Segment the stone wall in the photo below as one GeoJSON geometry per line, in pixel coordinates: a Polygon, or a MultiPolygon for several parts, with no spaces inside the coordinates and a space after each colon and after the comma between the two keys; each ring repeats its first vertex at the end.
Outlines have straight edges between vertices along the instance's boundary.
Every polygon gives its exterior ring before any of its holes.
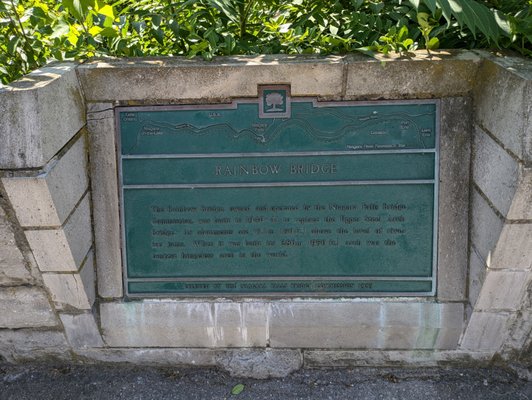
{"type": "Polygon", "coordinates": [[[501,351],[514,357],[530,358],[532,282],[531,270],[532,266],[532,128],[531,123],[532,100],[531,64],[519,59],[500,59],[490,56],[480,66],[478,73],[478,84],[474,92],[475,105],[473,137],[471,200],[470,266],[469,279],[469,304],[470,320],[461,343],[463,349],[473,351],[501,351]]]}
{"type": "Polygon", "coordinates": [[[487,362],[501,356],[512,362],[530,358],[532,284],[532,129],[530,125],[532,89],[532,63],[519,58],[497,57],[485,52],[440,52],[429,58],[422,51],[412,60],[396,58],[266,56],[219,58],[212,62],[172,59],[96,61],[79,65],[72,63],[52,64],[0,90],[0,173],[0,305],[0,356],[11,361],[54,359],[182,365],[218,365],[237,374],[247,368],[255,376],[282,375],[301,366],[383,365],[405,363],[430,365],[452,362],[487,362]],[[276,300],[261,298],[164,299],[125,300],[122,276],[114,107],[121,105],[189,104],[229,102],[231,98],[257,97],[257,84],[291,83],[292,96],[312,96],[320,100],[441,99],[440,182],[437,296],[433,298],[291,298],[276,300]]]}

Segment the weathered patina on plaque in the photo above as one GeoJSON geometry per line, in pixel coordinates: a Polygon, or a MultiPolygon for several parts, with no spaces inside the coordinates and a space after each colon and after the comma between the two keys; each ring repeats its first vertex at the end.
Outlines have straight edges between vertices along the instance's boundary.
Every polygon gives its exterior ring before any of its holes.
{"type": "Polygon", "coordinates": [[[288,88],[262,87],[258,100],[236,100],[232,104],[158,107],[122,107],[117,109],[120,150],[122,217],[126,290],[129,296],[235,294],[343,294],[435,295],[437,168],[437,101],[371,102],[318,102],[312,99],[290,97],[288,88]]]}

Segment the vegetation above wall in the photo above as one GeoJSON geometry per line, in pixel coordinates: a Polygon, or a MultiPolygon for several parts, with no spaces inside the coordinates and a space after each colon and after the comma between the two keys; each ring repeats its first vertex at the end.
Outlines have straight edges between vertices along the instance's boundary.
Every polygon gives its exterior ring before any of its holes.
{"type": "Polygon", "coordinates": [[[405,55],[418,48],[433,49],[440,48],[503,48],[515,50],[526,56],[532,56],[532,0],[293,0],[61,0],[0,0],[0,82],[7,83],[52,60],[81,59],[105,56],[119,57],[166,56],[200,56],[208,60],[217,55],[286,53],[291,54],[343,54],[356,51],[368,53],[382,53],[397,52],[405,55]]]}

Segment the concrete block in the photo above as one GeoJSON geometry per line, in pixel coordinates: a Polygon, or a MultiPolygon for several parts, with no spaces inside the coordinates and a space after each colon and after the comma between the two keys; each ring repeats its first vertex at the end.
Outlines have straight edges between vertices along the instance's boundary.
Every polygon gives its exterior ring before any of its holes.
{"type": "Polygon", "coordinates": [[[469,280],[469,304],[473,307],[475,306],[487,272],[487,267],[482,259],[478,255],[475,248],[472,246],[470,253],[469,280]]]}
{"type": "Polygon", "coordinates": [[[511,315],[507,313],[487,312],[474,312],[470,319],[460,344],[461,349],[474,352],[481,351],[494,353],[498,351],[506,338],[508,325],[511,315]]]}
{"type": "Polygon", "coordinates": [[[474,92],[475,106],[475,120],[493,134],[504,146],[521,159],[524,159],[523,142],[530,106],[530,97],[525,97],[527,81],[514,72],[515,68],[509,66],[505,67],[490,60],[484,60],[479,68],[478,81],[474,92]]]}
{"type": "Polygon", "coordinates": [[[1,205],[0,206],[0,286],[7,286],[27,284],[32,283],[33,279],[26,267],[25,261],[20,249],[19,249],[15,239],[14,231],[1,205]]]}
{"type": "Polygon", "coordinates": [[[29,230],[25,232],[29,243],[38,264],[39,268],[42,272],[52,272],[77,271],[92,245],[92,232],[89,199],[89,195],[87,194],[62,228],[58,229],[42,230],[29,230]]]}
{"type": "Polygon", "coordinates": [[[212,310],[214,324],[213,331],[215,339],[215,347],[259,347],[266,346],[268,338],[267,335],[267,304],[262,304],[258,303],[212,303],[212,310]]]}
{"type": "Polygon", "coordinates": [[[511,360],[516,360],[516,354],[519,354],[519,361],[526,365],[528,359],[528,366],[532,360],[532,285],[531,281],[528,286],[527,291],[521,304],[521,308],[519,312],[515,314],[513,319],[508,337],[504,344],[503,353],[511,360]]]}
{"type": "Polygon", "coordinates": [[[85,135],[82,135],[61,158],[52,162],[47,171],[35,177],[25,177],[3,178],[2,181],[20,224],[24,227],[44,227],[61,226],[88,188],[86,142],[85,135]]]}
{"type": "Polygon", "coordinates": [[[83,283],[86,295],[90,305],[92,306],[96,299],[96,278],[94,260],[94,252],[92,249],[88,254],[81,268],[80,273],[80,277],[83,283]]]}
{"type": "Polygon", "coordinates": [[[474,188],[472,191],[472,211],[471,244],[475,249],[478,255],[485,264],[488,264],[489,257],[490,259],[503,227],[503,222],[486,201],[474,188]]]}
{"type": "Polygon", "coordinates": [[[455,346],[462,328],[463,305],[457,303],[451,304],[444,304],[409,302],[374,302],[370,301],[336,302],[311,302],[272,303],[270,317],[270,343],[271,347],[298,348],[362,348],[401,349],[451,347],[455,346]]]}
{"type": "Polygon", "coordinates": [[[90,310],[95,300],[95,281],[93,259],[92,252],[90,252],[82,268],[81,272],[72,274],[64,273],[59,274],[53,273],[47,273],[43,274],[43,280],[50,292],[56,308],[60,310],[68,310],[72,308],[80,310],[90,310]]]}
{"type": "Polygon", "coordinates": [[[311,302],[292,302],[272,303],[269,319],[270,345],[274,347],[288,348],[327,347],[340,348],[345,347],[352,348],[365,347],[378,347],[379,323],[381,308],[380,304],[374,302],[356,303],[346,303],[338,302],[330,303],[313,301],[311,302]]]}
{"type": "Polygon", "coordinates": [[[182,366],[191,367],[212,367],[217,365],[217,354],[222,350],[206,349],[182,349],[168,348],[156,349],[152,348],[138,349],[118,349],[114,348],[94,349],[96,348],[84,349],[74,349],[77,356],[82,358],[84,362],[126,363],[157,366],[165,366],[178,367],[182,366]]]}
{"type": "Polygon", "coordinates": [[[58,322],[46,295],[42,289],[29,287],[15,287],[0,289],[0,308],[2,311],[0,314],[0,328],[15,328],[38,327],[51,327],[56,326],[58,322]]]}
{"type": "Polygon", "coordinates": [[[0,113],[3,117],[0,129],[0,135],[2,142],[0,149],[0,169],[41,168],[81,129],[85,122],[83,101],[75,69],[77,63],[56,63],[37,70],[0,90],[0,113]]]}
{"type": "Polygon", "coordinates": [[[487,311],[495,311],[499,310],[516,311],[522,307],[522,302],[524,294],[529,282],[532,277],[529,271],[488,270],[485,280],[475,307],[476,310],[487,311]]]}
{"type": "Polygon", "coordinates": [[[258,379],[278,378],[285,377],[302,367],[302,353],[298,350],[276,349],[244,349],[240,350],[229,350],[218,354],[217,360],[219,365],[228,372],[231,376],[258,379]]]}
{"type": "Polygon", "coordinates": [[[100,306],[101,321],[104,338],[107,344],[113,347],[265,347],[267,342],[267,304],[255,303],[230,303],[184,302],[168,300],[154,301],[156,300],[140,302],[118,303],[105,303],[100,306]]]}
{"type": "Polygon", "coordinates": [[[121,249],[120,236],[119,209],[116,156],[114,115],[111,104],[90,104],[87,126],[89,134],[89,140],[91,160],[90,166],[91,178],[91,195],[94,206],[93,211],[96,266],[98,270],[98,291],[100,296],[104,298],[120,298],[123,294],[121,249]]]}
{"type": "Polygon", "coordinates": [[[438,279],[437,296],[440,301],[459,301],[465,298],[468,249],[469,189],[469,174],[471,139],[471,125],[469,116],[471,111],[471,101],[467,98],[446,98],[441,100],[440,158],[439,195],[438,257],[438,279]]]}
{"type": "Polygon", "coordinates": [[[506,216],[510,208],[513,197],[516,191],[519,175],[519,163],[513,158],[481,129],[476,127],[474,135],[473,156],[473,177],[474,181],[491,202],[502,215],[506,216]]]}
{"type": "Polygon", "coordinates": [[[58,331],[35,331],[23,329],[15,330],[3,330],[0,330],[0,354],[6,361],[15,363],[32,362],[38,361],[43,362],[48,362],[67,361],[71,360],[70,347],[66,341],[64,334],[58,331]]]}
{"type": "Polygon", "coordinates": [[[304,350],[303,355],[305,368],[338,368],[361,367],[385,367],[410,366],[418,368],[421,367],[430,367],[446,365],[454,366],[458,363],[465,366],[470,365],[474,367],[478,367],[479,363],[488,363],[494,354],[487,352],[443,351],[425,350],[406,351],[353,350],[304,350]]]}
{"type": "Polygon", "coordinates": [[[499,269],[503,268],[528,270],[532,269],[532,223],[527,224],[505,224],[503,228],[489,265],[490,269],[499,269]]]}
{"type": "Polygon", "coordinates": [[[521,174],[518,186],[509,211],[507,217],[508,220],[525,220],[532,221],[532,207],[530,206],[532,203],[532,168],[521,168],[521,174]]]}
{"type": "Polygon", "coordinates": [[[75,315],[67,314],[60,314],[61,321],[62,321],[67,338],[70,344],[74,348],[80,348],[103,347],[104,345],[94,317],[91,313],[86,313],[84,314],[79,314],[75,315]]]}
{"type": "Polygon", "coordinates": [[[206,101],[225,99],[233,97],[257,97],[257,84],[278,83],[291,83],[292,96],[339,96],[342,91],[342,75],[343,71],[342,58],[337,56],[319,57],[314,56],[263,55],[259,56],[219,57],[209,62],[196,59],[192,60],[179,57],[165,58],[134,63],[127,61],[98,61],[80,65],[78,72],[86,100],[93,102],[109,102],[115,100],[155,100],[166,103],[186,99],[200,99],[206,101]]]}
{"type": "Polygon", "coordinates": [[[415,58],[409,58],[407,63],[397,56],[378,56],[373,60],[362,59],[358,61],[348,62],[346,96],[369,99],[436,98],[454,96],[467,95],[473,88],[479,57],[470,52],[446,51],[435,53],[433,58],[429,58],[426,53],[418,51],[415,58]]]}
{"type": "Polygon", "coordinates": [[[523,150],[524,154],[523,156],[525,163],[529,164],[532,159],[532,102],[530,101],[526,102],[526,100],[532,98],[532,78],[528,77],[527,85],[524,98],[525,100],[525,111],[526,119],[524,123],[525,127],[523,142],[523,150]]]}

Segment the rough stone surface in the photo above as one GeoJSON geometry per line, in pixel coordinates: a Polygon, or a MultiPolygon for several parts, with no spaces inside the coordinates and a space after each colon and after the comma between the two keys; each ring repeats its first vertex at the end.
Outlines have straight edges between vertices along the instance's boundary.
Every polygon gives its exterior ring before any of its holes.
{"type": "Polygon", "coordinates": [[[510,313],[484,312],[474,312],[471,317],[466,329],[460,345],[460,349],[476,352],[490,352],[495,353],[500,349],[507,335],[508,324],[511,317],[510,313]]]}
{"type": "Polygon", "coordinates": [[[530,167],[532,163],[532,102],[526,102],[526,99],[532,98],[532,77],[528,78],[527,86],[524,99],[525,99],[525,104],[527,107],[525,110],[525,114],[526,118],[525,123],[525,131],[523,141],[523,146],[524,160],[526,165],[530,167]]]}
{"type": "Polygon", "coordinates": [[[532,223],[526,224],[507,224],[504,226],[490,262],[490,268],[495,269],[503,268],[528,270],[532,269],[532,223]]]}
{"type": "Polygon", "coordinates": [[[26,267],[24,258],[20,250],[17,245],[13,229],[0,203],[0,286],[20,285],[25,284],[32,283],[33,279],[29,271],[26,267]]]}
{"type": "Polygon", "coordinates": [[[485,276],[487,267],[481,258],[479,257],[474,248],[472,248],[470,253],[469,276],[469,304],[474,307],[480,293],[485,276]]]}
{"type": "Polygon", "coordinates": [[[29,230],[25,232],[26,236],[35,256],[40,270],[46,272],[77,271],[92,245],[92,233],[89,198],[88,193],[66,222],[63,228],[46,230],[29,230]]]}
{"type": "Polygon", "coordinates": [[[0,310],[3,310],[0,314],[0,328],[15,328],[38,327],[49,327],[57,325],[57,319],[53,312],[47,297],[42,289],[26,287],[15,287],[11,288],[0,288],[0,310]]]}
{"type": "Polygon", "coordinates": [[[114,347],[265,347],[267,342],[267,304],[253,303],[233,303],[183,302],[168,300],[146,300],[142,302],[116,303],[103,303],[100,308],[103,335],[107,344],[114,347]]]}
{"type": "Polygon", "coordinates": [[[514,194],[517,188],[517,183],[519,175],[519,163],[513,158],[481,129],[476,128],[474,136],[473,157],[473,177],[474,181],[491,202],[503,216],[506,216],[511,205],[514,194]]]}
{"type": "MultiPolygon", "coordinates": [[[[436,53],[431,61],[421,56],[408,62],[395,58],[372,60],[354,56],[325,58],[280,56],[221,58],[212,63],[183,59],[95,62],[81,66],[78,73],[91,101],[108,102],[87,105],[96,246],[94,255],[98,269],[103,338],[112,349],[106,349],[93,314],[79,314],[80,309],[88,310],[95,298],[89,195],[69,214],[87,188],[85,134],[64,155],[49,161],[78,132],[68,115],[63,122],[54,117],[59,132],[52,131],[52,118],[38,113],[55,111],[56,103],[31,110],[38,93],[46,101],[68,102],[80,93],[72,71],[64,72],[66,84],[39,74],[42,84],[26,81],[28,88],[0,89],[0,113],[10,111],[6,127],[0,127],[2,138],[6,132],[14,152],[7,157],[11,168],[43,168],[35,178],[21,178],[32,171],[5,172],[2,179],[25,230],[57,307],[62,308],[61,319],[69,343],[83,360],[142,362],[162,365],[174,363],[222,366],[235,375],[268,376],[284,368],[286,373],[301,366],[301,347],[308,366],[416,363],[421,365],[488,360],[497,352],[510,359],[530,352],[530,276],[531,174],[526,168],[532,146],[530,118],[532,87],[521,70],[489,60],[483,62],[478,76],[479,58],[468,52],[436,53]],[[320,299],[162,300],[107,302],[122,295],[115,132],[113,106],[127,102],[147,104],[229,101],[231,97],[255,97],[258,83],[291,83],[294,96],[317,96],[326,100],[424,98],[443,96],[440,144],[439,269],[437,298],[320,299]],[[475,111],[475,130],[471,216],[468,211],[471,122],[471,94],[475,111]],[[463,327],[466,288],[473,310],[458,351],[457,346],[463,327]],[[466,273],[467,248],[471,248],[469,286],[466,273]],[[75,89],[66,97],[61,88],[70,82],[75,89]],[[471,244],[467,235],[467,222],[472,221],[471,244]],[[30,113],[26,121],[17,121],[22,113],[30,113]],[[484,283],[485,266],[490,267],[484,283]],[[42,197],[41,203],[30,197],[42,197]]],[[[26,358],[34,347],[38,356],[69,349],[63,336],[50,337],[50,353],[39,353],[50,326],[60,328],[43,289],[20,286],[0,292],[0,351],[0,356],[15,360],[13,348],[20,345],[26,358]],[[39,328],[39,337],[26,336],[26,327],[39,328]],[[20,331],[21,343],[8,338],[20,331]]],[[[21,251],[2,251],[3,242],[12,250],[16,244],[9,223],[3,223],[0,209],[0,261],[9,265],[0,265],[0,286],[19,284],[28,278],[20,268],[21,251]]],[[[0,148],[0,168],[4,168],[5,152],[0,148]]]]}
{"type": "Polygon", "coordinates": [[[233,97],[257,97],[257,84],[279,83],[290,82],[292,95],[303,96],[338,96],[342,90],[342,58],[333,56],[325,57],[306,56],[296,57],[285,55],[266,56],[218,57],[211,62],[178,58],[166,58],[132,63],[127,61],[104,62],[100,61],[83,64],[77,69],[87,102],[107,102],[115,100],[155,100],[168,103],[178,100],[197,99],[204,101],[226,99],[233,97]]]}
{"type": "Polygon", "coordinates": [[[43,361],[66,361],[71,360],[70,349],[63,333],[59,331],[35,331],[23,329],[21,330],[14,330],[0,329],[0,355],[9,362],[25,362],[38,360],[43,361]]]}
{"type": "Polygon", "coordinates": [[[471,364],[475,366],[483,362],[489,362],[493,355],[491,352],[442,351],[423,350],[409,351],[347,350],[343,351],[319,350],[304,350],[303,355],[305,368],[337,368],[379,366],[399,366],[410,365],[419,367],[423,366],[427,367],[439,365],[455,365],[459,363],[463,365],[471,364]]]}
{"type": "Polygon", "coordinates": [[[440,301],[450,300],[455,301],[463,300],[465,296],[467,263],[469,202],[469,173],[471,142],[471,125],[469,117],[471,110],[471,100],[467,98],[446,98],[441,101],[440,158],[439,194],[438,265],[438,281],[437,296],[440,301]]]}
{"type": "MultiPolygon", "coordinates": [[[[528,285],[524,299],[521,305],[521,310],[515,314],[509,329],[509,336],[504,345],[503,354],[508,360],[515,361],[522,363],[525,365],[532,365],[532,281],[528,285]]],[[[532,369],[529,372],[529,380],[532,380],[532,369]]]]}
{"type": "MultiPolygon", "coordinates": [[[[511,206],[507,216],[507,220],[527,220],[532,222],[532,207],[529,206],[532,204],[532,168],[521,168],[521,174],[520,181],[511,206]]],[[[532,137],[532,132],[530,136],[532,137]]]]}
{"type": "Polygon", "coordinates": [[[489,311],[505,310],[508,311],[516,311],[521,308],[523,296],[532,274],[528,271],[489,270],[481,290],[479,298],[475,307],[476,310],[489,311]]]}
{"type": "Polygon", "coordinates": [[[463,304],[444,304],[409,302],[378,301],[360,302],[355,300],[351,302],[322,302],[316,301],[271,303],[270,324],[269,330],[271,347],[290,348],[361,348],[396,349],[455,348],[462,329],[463,304]]]}
{"type": "MultiPolygon", "coordinates": [[[[478,74],[479,80],[474,94],[476,107],[476,120],[493,134],[508,149],[523,160],[523,141],[530,108],[530,103],[525,96],[527,82],[514,72],[515,68],[503,68],[497,63],[490,61],[482,61],[478,74]]],[[[491,165],[496,167],[496,162],[491,165]]]]}
{"type": "Polygon", "coordinates": [[[89,144],[91,160],[90,166],[91,178],[91,195],[94,206],[93,211],[95,250],[95,255],[98,272],[98,294],[104,298],[117,298],[123,296],[122,270],[120,235],[118,190],[116,156],[114,116],[112,104],[89,104],[87,128],[89,133],[89,144]]]}
{"type": "Polygon", "coordinates": [[[208,367],[217,365],[217,355],[220,350],[208,349],[177,349],[173,348],[151,349],[110,348],[96,349],[74,349],[75,353],[86,362],[96,362],[125,363],[159,366],[187,366],[208,367]]]}
{"type": "Polygon", "coordinates": [[[84,107],[82,97],[75,69],[76,63],[56,63],[40,69],[0,90],[0,113],[3,117],[0,127],[0,137],[2,137],[2,146],[0,146],[0,169],[39,168],[46,164],[81,128],[85,124],[84,107]]]}
{"type": "Polygon", "coordinates": [[[497,215],[483,197],[474,189],[472,191],[472,213],[471,242],[472,248],[486,265],[489,265],[489,261],[503,227],[503,221],[497,215]]]}
{"type": "Polygon", "coordinates": [[[2,180],[20,224],[25,227],[50,226],[61,226],[70,213],[86,191],[88,187],[86,144],[85,135],[82,135],[60,160],[54,160],[47,166],[49,170],[35,177],[25,177],[3,178],[2,180]]]}
{"type": "Polygon", "coordinates": [[[68,310],[72,308],[82,310],[90,310],[95,300],[95,281],[93,261],[92,251],[88,256],[82,268],[81,272],[72,274],[64,273],[59,274],[53,273],[47,273],[43,274],[43,279],[50,292],[56,308],[60,310],[68,310]]]}
{"type": "Polygon", "coordinates": [[[451,96],[468,95],[473,88],[479,57],[467,52],[449,52],[443,51],[434,54],[434,58],[428,59],[425,53],[417,52],[415,57],[407,62],[399,58],[377,56],[375,60],[363,60],[351,62],[347,61],[348,67],[346,96],[351,97],[371,99],[436,98],[451,96]]]}
{"type": "Polygon", "coordinates": [[[83,283],[85,292],[90,305],[93,306],[96,299],[96,278],[94,262],[94,252],[92,249],[88,254],[81,268],[80,273],[80,277],[83,283]]]}
{"type": "Polygon", "coordinates": [[[261,349],[254,350],[252,349],[246,349],[242,350],[232,350],[219,354],[218,359],[218,364],[224,369],[229,372],[231,376],[252,378],[257,379],[263,379],[280,377],[284,377],[297,370],[302,367],[302,356],[300,350],[261,349]]]}
{"type": "Polygon", "coordinates": [[[402,303],[386,302],[322,302],[318,301],[266,303],[194,302],[190,303],[165,300],[158,301],[146,300],[141,302],[101,304],[101,316],[103,333],[106,343],[114,347],[265,347],[267,343],[276,348],[325,347],[336,348],[433,348],[448,349],[455,348],[462,330],[463,304],[402,303]]]}
{"type": "Polygon", "coordinates": [[[101,347],[104,345],[94,317],[91,313],[86,313],[77,315],[65,314],[60,314],[60,317],[63,324],[68,341],[73,348],[82,348],[101,347]]]}

